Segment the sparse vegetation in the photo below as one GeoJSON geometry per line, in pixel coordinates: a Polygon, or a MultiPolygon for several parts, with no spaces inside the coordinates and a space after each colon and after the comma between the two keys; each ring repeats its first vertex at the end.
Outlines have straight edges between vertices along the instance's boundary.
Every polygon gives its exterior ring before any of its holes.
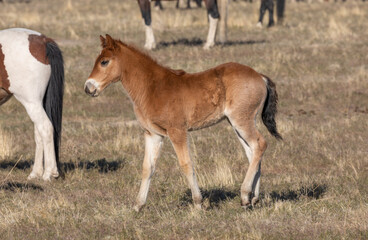
{"type": "Polygon", "coordinates": [[[207,29],[205,9],[175,10],[175,3],[164,2],[166,9],[162,12],[153,11],[153,23],[159,48],[151,53],[160,63],[191,72],[200,71],[224,62],[233,61],[249,65],[272,78],[276,82],[280,100],[279,105],[278,127],[285,140],[278,143],[261,124],[258,124],[270,144],[262,162],[261,195],[260,204],[247,212],[240,207],[239,189],[249,163],[231,127],[225,122],[211,128],[191,133],[189,139],[206,210],[198,212],[192,209],[190,192],[182,175],[170,142],[166,140],[152,182],[146,207],[138,215],[132,209],[139,188],[144,150],[143,132],[136,123],[131,105],[120,84],[116,84],[109,88],[98,98],[91,98],[84,93],[83,85],[89,74],[100,49],[98,36],[105,33],[140,46],[144,45],[144,27],[136,1],[96,1],[89,0],[71,1],[41,0],[28,3],[0,3],[0,28],[25,27],[36,30],[56,39],[65,54],[66,84],[61,158],[67,177],[48,183],[38,180],[26,182],[34,156],[33,126],[22,106],[13,98],[0,108],[0,239],[326,239],[368,239],[368,44],[368,5],[359,1],[348,1],[344,3],[287,3],[284,25],[268,29],[256,29],[259,2],[231,1],[229,8],[229,43],[205,52],[198,43],[205,40],[207,29]]]}

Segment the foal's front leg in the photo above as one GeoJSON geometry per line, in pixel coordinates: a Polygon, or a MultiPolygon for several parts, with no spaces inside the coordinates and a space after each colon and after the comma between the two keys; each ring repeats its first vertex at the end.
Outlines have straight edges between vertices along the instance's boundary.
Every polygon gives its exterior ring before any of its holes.
{"type": "Polygon", "coordinates": [[[136,204],[134,208],[137,212],[143,207],[146,202],[148,192],[151,178],[155,170],[155,164],[159,154],[162,144],[162,137],[158,135],[151,133],[145,132],[145,155],[143,165],[142,176],[142,180],[138,196],[137,197],[136,204]]]}
{"type": "Polygon", "coordinates": [[[179,163],[188,181],[191,191],[194,205],[196,209],[201,209],[202,196],[199,189],[196,178],[194,170],[193,164],[190,157],[187,139],[187,132],[185,131],[175,129],[168,132],[170,140],[171,140],[179,161],[179,163]]]}

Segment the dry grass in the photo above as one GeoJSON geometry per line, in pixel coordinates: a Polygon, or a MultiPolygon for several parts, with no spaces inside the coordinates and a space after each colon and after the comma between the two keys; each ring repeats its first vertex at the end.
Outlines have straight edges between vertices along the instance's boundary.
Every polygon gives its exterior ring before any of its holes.
{"type": "Polygon", "coordinates": [[[13,136],[8,131],[4,130],[3,126],[1,124],[0,126],[0,159],[3,160],[9,158],[13,158],[13,152],[15,151],[14,149],[16,148],[16,144],[13,139],[13,136]]]}
{"type": "Polygon", "coordinates": [[[260,123],[259,126],[270,144],[262,162],[261,202],[254,210],[245,211],[240,208],[239,189],[249,163],[232,129],[224,122],[214,127],[190,134],[190,143],[206,210],[199,212],[192,209],[190,192],[182,175],[170,142],[166,139],[151,187],[146,208],[138,215],[131,209],[139,189],[141,166],[144,153],[143,134],[136,122],[130,103],[119,84],[110,87],[99,98],[91,98],[84,93],[83,85],[99,52],[99,35],[107,33],[140,46],[144,45],[144,27],[136,1],[94,1],[90,0],[72,1],[41,0],[26,4],[1,4],[0,28],[29,27],[55,38],[63,50],[65,60],[66,84],[61,160],[67,170],[66,179],[47,183],[40,181],[26,182],[34,156],[33,127],[23,108],[14,98],[0,108],[0,239],[250,239],[368,239],[368,81],[368,31],[368,5],[355,0],[344,3],[287,3],[285,25],[267,29],[256,29],[259,2],[251,4],[242,1],[232,2],[229,9],[229,44],[215,47],[211,52],[204,51],[200,45],[188,46],[185,42],[197,38],[204,40],[207,32],[207,22],[205,9],[170,11],[176,3],[164,3],[167,8],[164,12],[153,11],[154,27],[159,48],[151,53],[157,60],[170,67],[184,69],[190,72],[200,71],[224,62],[233,61],[249,65],[272,78],[277,84],[280,99],[278,125],[285,140],[277,143],[260,123]]]}

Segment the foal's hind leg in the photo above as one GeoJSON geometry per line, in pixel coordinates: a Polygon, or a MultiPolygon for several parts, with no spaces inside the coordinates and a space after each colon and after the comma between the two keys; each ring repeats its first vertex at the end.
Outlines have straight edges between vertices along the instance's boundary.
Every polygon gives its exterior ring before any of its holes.
{"type": "Polygon", "coordinates": [[[42,138],[35,124],[34,131],[36,146],[35,155],[35,159],[32,171],[28,177],[29,181],[31,179],[38,178],[42,177],[44,169],[43,168],[43,149],[44,151],[43,145],[42,138]]]}
{"type": "Polygon", "coordinates": [[[267,144],[263,137],[256,128],[254,119],[241,120],[243,119],[231,119],[229,116],[229,120],[237,134],[240,141],[245,150],[248,160],[250,164],[246,174],[246,176],[241,187],[241,204],[246,207],[257,202],[259,198],[260,179],[261,173],[261,161],[263,154],[267,148],[267,144]],[[251,202],[252,193],[254,194],[251,202]]]}
{"type": "Polygon", "coordinates": [[[180,130],[176,129],[174,130],[169,130],[168,133],[170,139],[172,143],[178,158],[181,167],[186,177],[188,182],[191,189],[192,196],[194,205],[196,209],[201,209],[202,196],[199,189],[196,178],[192,162],[190,157],[187,139],[187,132],[184,130],[180,130]]]}
{"type": "Polygon", "coordinates": [[[137,212],[141,209],[146,202],[148,192],[151,178],[155,170],[155,165],[157,158],[158,158],[162,143],[162,138],[161,136],[146,132],[145,135],[145,155],[143,165],[142,176],[142,180],[136,204],[134,208],[137,212]]]}

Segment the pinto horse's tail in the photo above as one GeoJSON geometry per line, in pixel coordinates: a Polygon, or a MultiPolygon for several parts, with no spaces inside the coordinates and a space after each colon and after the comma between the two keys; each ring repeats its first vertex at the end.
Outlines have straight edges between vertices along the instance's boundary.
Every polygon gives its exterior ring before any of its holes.
{"type": "Polygon", "coordinates": [[[277,112],[277,108],[278,96],[276,90],[276,86],[274,82],[268,77],[264,75],[261,75],[265,78],[267,86],[267,94],[262,113],[262,119],[269,132],[278,140],[282,140],[282,136],[278,133],[275,118],[277,112]]]}
{"type": "Polygon", "coordinates": [[[53,136],[54,140],[55,157],[60,176],[64,177],[59,160],[59,151],[61,135],[62,125],[63,96],[64,90],[64,65],[63,60],[62,53],[57,44],[52,41],[46,42],[46,56],[50,64],[51,68],[51,73],[47,88],[43,100],[43,107],[53,126],[54,132],[53,136]]]}

